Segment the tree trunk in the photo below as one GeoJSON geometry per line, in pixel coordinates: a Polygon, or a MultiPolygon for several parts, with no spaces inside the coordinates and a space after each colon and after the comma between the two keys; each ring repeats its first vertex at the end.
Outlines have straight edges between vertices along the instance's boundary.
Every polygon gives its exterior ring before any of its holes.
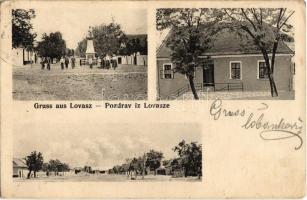
{"type": "Polygon", "coordinates": [[[187,170],[185,166],[183,170],[184,170],[184,177],[187,177],[187,170]]]}
{"type": "Polygon", "coordinates": [[[30,170],[27,175],[27,179],[30,179],[31,174],[31,170],[30,170]]]}
{"type": "Polygon", "coordinates": [[[271,96],[273,97],[277,97],[278,95],[278,93],[274,79],[273,74],[269,74],[269,78],[271,89],[271,96]]]}
{"type": "Polygon", "coordinates": [[[36,171],[34,171],[34,178],[36,178],[36,171]]]}
{"type": "Polygon", "coordinates": [[[268,54],[267,54],[266,50],[261,51],[263,52],[263,56],[265,61],[268,73],[269,83],[270,83],[271,95],[273,97],[277,97],[278,95],[277,89],[274,79],[271,67],[270,68],[270,63],[268,54]]]}
{"type": "Polygon", "coordinates": [[[274,42],[273,47],[272,53],[271,66],[271,71],[273,75],[274,73],[275,59],[275,57],[278,45],[278,42],[274,42]]]}
{"type": "Polygon", "coordinates": [[[192,75],[188,75],[188,78],[191,89],[192,92],[195,100],[198,100],[199,98],[197,92],[195,88],[194,82],[193,78],[194,79],[192,75]]]}

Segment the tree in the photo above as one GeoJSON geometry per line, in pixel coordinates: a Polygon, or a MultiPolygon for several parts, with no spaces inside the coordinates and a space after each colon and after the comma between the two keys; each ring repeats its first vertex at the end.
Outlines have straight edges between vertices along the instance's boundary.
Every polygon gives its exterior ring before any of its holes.
{"type": "Polygon", "coordinates": [[[121,166],[117,165],[113,167],[112,170],[113,173],[118,174],[120,173],[121,166]]]}
{"type": "Polygon", "coordinates": [[[71,170],[70,169],[69,165],[57,159],[53,160],[52,158],[48,163],[44,163],[43,171],[50,171],[54,172],[55,175],[57,175],[60,173],[58,172],[63,172],[64,175],[64,172],[71,170]]]}
{"type": "Polygon", "coordinates": [[[74,52],[75,54],[74,49],[71,49],[67,48],[65,54],[70,57],[70,56],[74,56],[74,52]]]}
{"type": "Polygon", "coordinates": [[[229,21],[230,28],[235,31],[248,43],[253,43],[260,51],[264,58],[269,81],[270,85],[271,93],[271,97],[278,96],[278,91],[274,79],[274,74],[275,60],[276,52],[281,41],[289,40],[289,33],[293,27],[289,23],[289,19],[294,13],[294,11],[289,11],[285,8],[264,8],[266,9],[261,8],[257,9],[253,8],[243,9],[224,9],[225,19],[229,21]],[[271,63],[270,58],[269,54],[271,54],[271,63]]]}
{"type": "Polygon", "coordinates": [[[51,33],[48,35],[45,33],[43,34],[42,41],[38,43],[38,47],[37,48],[39,55],[43,57],[49,57],[52,59],[56,58],[59,59],[60,59],[60,57],[66,54],[66,43],[64,39],[62,38],[62,34],[59,32],[54,32],[56,33],[51,33]]]}
{"type": "MultiPolygon", "coordinates": [[[[160,152],[154,150],[150,150],[147,154],[146,152],[146,160],[145,165],[147,168],[148,166],[150,170],[154,170],[154,171],[160,167],[162,158],[163,158],[163,154],[164,153],[160,152]]],[[[156,175],[156,172],[155,173],[156,175]]]]}
{"type": "Polygon", "coordinates": [[[114,22],[111,23],[107,25],[105,24],[98,26],[93,27],[93,29],[92,34],[93,34],[95,50],[98,55],[107,55],[105,54],[111,55],[116,54],[118,53],[122,43],[124,41],[125,35],[123,31],[121,30],[121,26],[118,24],[114,22]]]}
{"type": "Polygon", "coordinates": [[[17,48],[20,47],[29,49],[33,48],[33,43],[37,35],[35,35],[37,34],[32,32],[33,30],[33,26],[31,22],[31,19],[35,18],[35,11],[32,9],[27,10],[21,9],[13,9],[12,12],[12,44],[13,48],[17,48]]]}
{"type": "Polygon", "coordinates": [[[55,172],[54,173],[55,176],[58,175],[59,169],[58,171],[58,166],[59,166],[61,162],[60,161],[56,159],[56,160],[51,159],[49,162],[49,171],[55,172]]]}
{"type": "Polygon", "coordinates": [[[92,170],[91,166],[84,166],[83,170],[88,173],[91,173],[92,171],[92,170]]]}
{"type": "Polygon", "coordinates": [[[212,47],[213,36],[219,31],[218,23],[222,18],[222,13],[216,9],[198,8],[200,9],[192,8],[176,9],[158,9],[156,18],[157,30],[162,30],[167,28],[171,28],[171,37],[167,38],[166,45],[172,50],[171,59],[175,66],[174,72],[178,72],[187,76],[189,84],[195,99],[199,99],[194,83],[194,76],[196,67],[200,66],[203,61],[198,57],[212,47]]]}
{"type": "Polygon", "coordinates": [[[81,57],[85,57],[85,55],[87,44],[87,40],[85,39],[81,40],[83,41],[78,42],[78,45],[75,51],[76,55],[81,57]]]}
{"type": "Polygon", "coordinates": [[[173,150],[178,153],[179,159],[174,163],[173,164],[177,166],[180,165],[182,168],[184,172],[184,176],[186,177],[189,175],[198,175],[199,179],[202,174],[202,145],[198,145],[197,143],[193,142],[189,144],[184,141],[186,140],[182,140],[177,146],[175,146],[173,150]]]}
{"type": "Polygon", "coordinates": [[[133,167],[131,168],[135,170],[139,173],[143,173],[144,163],[144,159],[141,157],[137,157],[139,158],[133,158],[130,163],[130,167],[133,167]]]}
{"type": "Polygon", "coordinates": [[[49,172],[50,171],[50,167],[49,163],[43,163],[42,167],[42,171],[45,172],[49,172]]]}
{"type": "Polygon", "coordinates": [[[60,161],[59,165],[57,167],[58,172],[62,172],[64,176],[64,173],[70,170],[70,168],[68,164],[60,161]]]}
{"type": "Polygon", "coordinates": [[[28,167],[29,172],[27,176],[28,179],[30,179],[31,172],[33,171],[34,173],[34,177],[36,177],[36,172],[42,169],[43,161],[43,157],[41,152],[38,152],[34,151],[29,154],[31,155],[29,155],[25,158],[27,167],[28,167]]]}
{"type": "Polygon", "coordinates": [[[138,52],[142,55],[147,55],[148,48],[147,45],[147,36],[139,35],[133,35],[131,36],[127,36],[123,37],[121,48],[119,49],[119,53],[122,55],[132,55],[138,52]]]}
{"type": "MultiPolygon", "coordinates": [[[[108,54],[109,55],[118,54],[120,50],[122,45],[127,38],[122,30],[120,25],[114,22],[113,22],[109,24],[102,24],[98,26],[93,27],[92,29],[92,33],[95,50],[98,55],[104,55],[108,54]]],[[[87,44],[87,39],[84,38],[79,42],[76,50],[76,54],[80,56],[84,57],[85,55],[87,44]]]]}

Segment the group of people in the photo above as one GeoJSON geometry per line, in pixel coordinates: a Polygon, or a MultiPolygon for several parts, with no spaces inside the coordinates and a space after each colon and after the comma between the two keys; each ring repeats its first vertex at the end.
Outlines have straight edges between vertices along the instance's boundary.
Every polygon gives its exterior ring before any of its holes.
{"type": "MultiPolygon", "coordinates": [[[[88,58],[87,63],[91,69],[94,67],[92,66],[97,64],[98,66],[99,67],[103,69],[108,69],[112,68],[115,70],[118,66],[117,60],[116,57],[110,58],[112,57],[107,56],[103,57],[101,56],[96,59],[94,58],[88,58]]],[[[62,70],[67,69],[69,68],[69,64],[70,64],[72,69],[74,69],[76,65],[76,58],[73,56],[70,57],[66,56],[62,56],[59,61],[62,70]]],[[[47,70],[48,70],[52,69],[50,67],[54,60],[49,57],[43,57],[41,61],[41,69],[44,70],[46,66],[47,70]]],[[[82,64],[82,59],[80,59],[80,67],[82,64]]]]}
{"type": "MultiPolygon", "coordinates": [[[[118,66],[117,60],[115,59],[111,59],[108,57],[102,57],[102,56],[97,58],[97,62],[94,63],[94,59],[90,57],[88,60],[88,63],[91,69],[92,69],[94,64],[98,64],[96,65],[101,66],[99,67],[103,69],[107,69],[111,68],[116,69],[118,66]]],[[[80,61],[80,66],[81,64],[81,59],[80,61]]],[[[95,60],[96,62],[96,59],[95,60]]]]}
{"type": "Polygon", "coordinates": [[[52,64],[52,59],[49,57],[43,57],[41,63],[41,67],[43,71],[45,68],[46,66],[48,71],[49,69],[50,71],[51,62],[52,64]]]}
{"type": "MultiPolygon", "coordinates": [[[[70,58],[66,56],[62,56],[60,60],[61,69],[63,70],[64,68],[64,64],[65,66],[65,67],[67,70],[70,62],[71,64],[72,69],[75,68],[75,58],[73,56],[70,58]]],[[[41,69],[44,70],[45,68],[46,66],[47,70],[48,70],[52,69],[50,67],[53,60],[49,57],[43,57],[41,61],[41,69]]]]}
{"type": "Polygon", "coordinates": [[[64,71],[64,66],[65,64],[65,68],[68,69],[69,64],[71,61],[71,66],[73,70],[75,67],[75,58],[72,56],[69,60],[69,57],[64,56],[66,57],[61,57],[60,62],[62,71],[63,69],[64,71]]]}
{"type": "Polygon", "coordinates": [[[102,58],[98,57],[98,63],[102,69],[107,69],[111,68],[116,69],[118,65],[116,58],[115,56],[113,59],[106,56],[107,57],[100,59],[102,58]]]}

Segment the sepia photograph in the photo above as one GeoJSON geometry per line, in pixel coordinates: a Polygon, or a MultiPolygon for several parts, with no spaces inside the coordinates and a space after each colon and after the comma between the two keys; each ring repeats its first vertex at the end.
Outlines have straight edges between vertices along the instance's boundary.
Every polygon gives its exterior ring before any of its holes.
{"type": "Polygon", "coordinates": [[[132,181],[180,181],[193,182],[202,180],[202,156],[201,129],[198,124],[152,124],[136,125],[130,124],[91,124],[91,130],[86,126],[78,126],[78,129],[73,129],[67,124],[57,124],[57,128],[50,123],[43,127],[29,123],[14,128],[14,146],[13,150],[14,154],[13,163],[13,181],[20,182],[43,181],[111,181],[115,182],[132,181]],[[31,130],[31,132],[25,132],[22,130],[31,130]]]}
{"type": "Polygon", "coordinates": [[[231,100],[295,100],[295,92],[294,33],[293,20],[295,11],[285,8],[241,8],[231,9],[201,8],[161,8],[156,10],[157,48],[157,83],[158,99],[162,100],[199,99],[212,100],[217,98],[231,100]]]}
{"type": "Polygon", "coordinates": [[[143,100],[147,99],[147,25],[147,14],[146,9],[138,8],[126,9],[118,6],[104,7],[96,7],[92,4],[86,7],[72,6],[59,7],[53,2],[47,6],[36,8],[20,8],[12,9],[12,36],[13,96],[13,100],[143,100]]]}
{"type": "Polygon", "coordinates": [[[305,196],[306,186],[306,6],[301,0],[288,1],[282,0],[233,1],[217,0],[168,0],[146,1],[142,0],[54,1],[9,0],[0,3],[1,135],[0,196],[4,198],[104,199],[202,199],[206,198],[225,199],[237,198],[256,199],[270,199],[299,198],[305,196]]]}

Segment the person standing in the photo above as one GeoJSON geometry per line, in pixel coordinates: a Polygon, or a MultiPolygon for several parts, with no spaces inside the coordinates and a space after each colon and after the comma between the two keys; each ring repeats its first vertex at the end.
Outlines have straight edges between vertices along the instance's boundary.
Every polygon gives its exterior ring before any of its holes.
{"type": "Polygon", "coordinates": [[[51,61],[50,57],[47,57],[47,70],[51,71],[50,70],[50,67],[51,61]]]}
{"type": "Polygon", "coordinates": [[[62,71],[64,68],[64,58],[62,56],[60,60],[61,67],[62,71]]]}
{"type": "Polygon", "coordinates": [[[116,57],[113,57],[112,62],[112,66],[114,70],[117,68],[117,61],[116,57]]]}
{"type": "Polygon", "coordinates": [[[105,67],[105,58],[102,58],[102,63],[101,63],[103,70],[105,67]]]}
{"type": "Polygon", "coordinates": [[[94,60],[90,57],[88,61],[89,65],[90,65],[90,69],[92,69],[93,61],[94,60]]]}
{"type": "Polygon", "coordinates": [[[65,68],[68,69],[69,61],[68,57],[65,57],[65,68]]]}
{"type": "Polygon", "coordinates": [[[113,57],[110,57],[110,68],[113,68],[113,57]]]}
{"type": "Polygon", "coordinates": [[[41,69],[44,70],[45,66],[45,59],[46,58],[42,57],[41,64],[41,69]]]}
{"type": "Polygon", "coordinates": [[[101,64],[102,62],[100,57],[99,56],[97,61],[98,63],[97,62],[98,66],[102,67],[101,64]]]}
{"type": "Polygon", "coordinates": [[[110,63],[110,56],[108,55],[106,55],[106,68],[109,69],[111,64],[110,63]]]}
{"type": "Polygon", "coordinates": [[[72,69],[74,69],[75,65],[75,60],[74,56],[72,56],[71,61],[72,69]]]}

